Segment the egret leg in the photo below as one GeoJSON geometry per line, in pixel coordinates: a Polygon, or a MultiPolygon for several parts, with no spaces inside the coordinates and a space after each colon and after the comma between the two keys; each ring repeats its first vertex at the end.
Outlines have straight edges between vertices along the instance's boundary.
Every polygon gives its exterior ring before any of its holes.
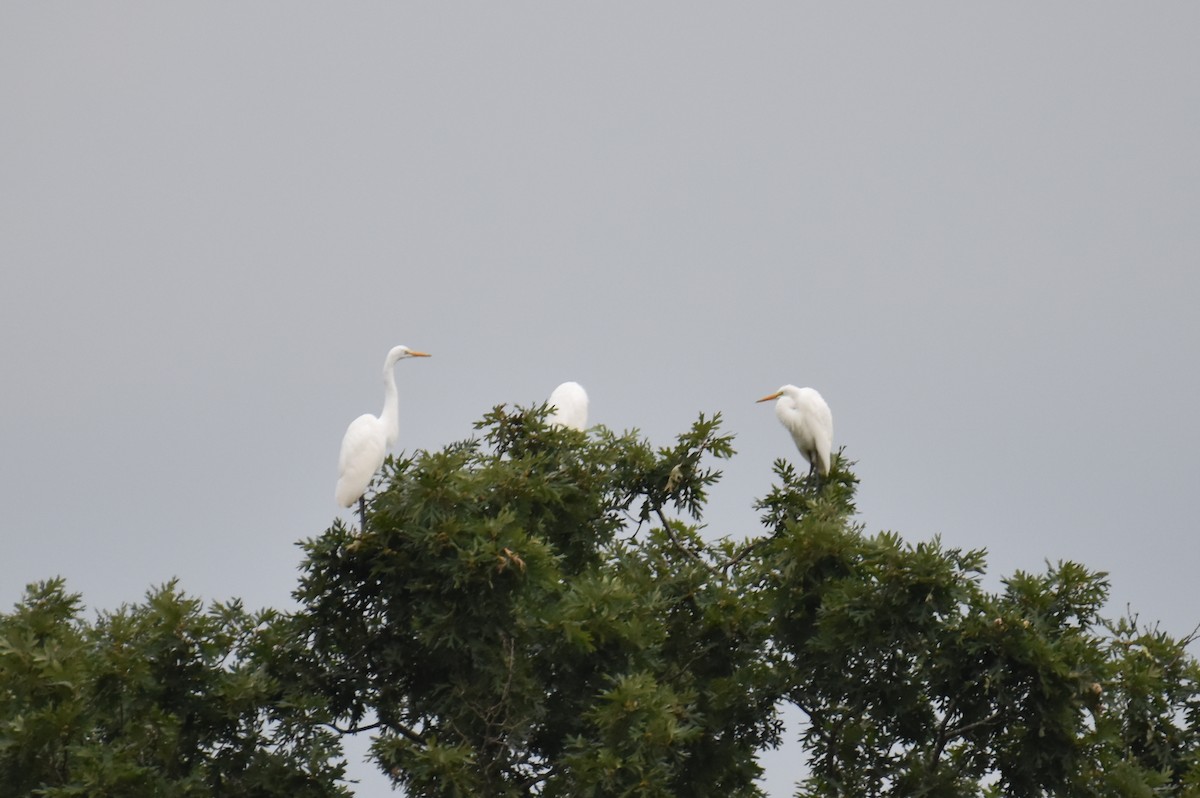
{"type": "Polygon", "coordinates": [[[366,528],[365,515],[365,497],[360,496],[358,500],[360,519],[360,528],[364,533],[366,528]]]}

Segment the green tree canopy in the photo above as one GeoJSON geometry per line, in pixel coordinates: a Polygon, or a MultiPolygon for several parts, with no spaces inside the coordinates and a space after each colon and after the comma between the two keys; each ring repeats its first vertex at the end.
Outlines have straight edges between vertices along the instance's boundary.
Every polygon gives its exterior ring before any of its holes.
{"type": "Polygon", "coordinates": [[[237,603],[219,604],[203,612],[199,601],[181,594],[173,583],[149,592],[144,603],[101,614],[92,623],[82,620],[80,596],[66,593],[61,579],[30,586],[14,612],[0,617],[0,796],[72,796],[301,796],[311,798],[350,794],[337,784],[343,772],[336,737],[290,710],[265,666],[277,647],[273,633],[283,627],[274,613],[249,614],[237,603]]]}
{"type": "Polygon", "coordinates": [[[983,588],[984,553],[866,532],[854,521],[856,477],[840,455],[828,477],[817,483],[777,461],[776,483],[759,503],[763,527],[755,537],[707,539],[698,531],[709,490],[733,449],[717,418],[701,418],[671,446],[655,448],[637,434],[548,428],[542,408],[496,408],[468,441],[388,462],[376,483],[364,532],[338,523],[306,542],[295,613],[247,613],[236,603],[203,608],[168,584],[139,604],[83,622],[78,601],[57,582],[34,586],[13,613],[0,617],[0,795],[347,795],[336,736],[369,732],[376,764],[411,796],[757,796],[760,752],[781,742],[780,707],[794,705],[806,719],[797,734],[809,758],[800,796],[1019,796],[1188,795],[1200,786],[1197,667],[1183,640],[1128,618],[1106,619],[1106,576],[1069,561],[1006,579],[997,593],[983,588]]]}

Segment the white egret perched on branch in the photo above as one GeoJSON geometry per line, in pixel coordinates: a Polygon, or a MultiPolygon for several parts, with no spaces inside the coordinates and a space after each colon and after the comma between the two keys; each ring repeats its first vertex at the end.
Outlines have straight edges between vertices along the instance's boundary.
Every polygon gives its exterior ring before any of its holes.
{"type": "Polygon", "coordinates": [[[347,508],[358,502],[362,527],[365,531],[365,492],[372,478],[383,462],[390,447],[394,445],[398,435],[398,397],[393,366],[400,360],[409,357],[430,357],[427,353],[412,350],[402,345],[390,349],[384,364],[383,373],[385,396],[383,408],[379,416],[364,414],[352,421],[343,438],[339,458],[339,475],[335,490],[335,498],[339,505],[347,508]]]}
{"type": "Polygon", "coordinates": [[[774,409],[778,418],[791,435],[798,449],[810,465],[810,477],[814,471],[825,477],[829,472],[833,430],[832,415],[829,407],[817,390],[807,387],[801,388],[788,384],[775,392],[756,401],[761,402],[778,399],[774,409]]]}
{"type": "Polygon", "coordinates": [[[546,421],[553,426],[562,426],[577,430],[584,431],[586,427],[588,408],[588,396],[583,387],[576,382],[570,381],[561,384],[552,392],[547,403],[551,412],[546,421]]]}

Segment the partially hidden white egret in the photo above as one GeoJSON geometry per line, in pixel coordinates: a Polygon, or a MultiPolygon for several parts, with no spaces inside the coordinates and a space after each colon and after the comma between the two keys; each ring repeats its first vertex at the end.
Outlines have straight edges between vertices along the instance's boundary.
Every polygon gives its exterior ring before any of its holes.
{"type": "Polygon", "coordinates": [[[569,381],[561,384],[552,392],[548,400],[548,406],[551,412],[546,420],[551,426],[560,426],[582,431],[586,429],[589,399],[586,392],[578,382],[569,381]]]}
{"type": "Polygon", "coordinates": [[[810,465],[810,477],[814,471],[825,477],[829,474],[833,430],[832,415],[829,407],[818,391],[808,387],[800,388],[789,384],[783,386],[776,392],[761,398],[756,402],[764,402],[776,399],[775,411],[779,420],[791,435],[798,449],[810,465]]]}
{"type": "Polygon", "coordinates": [[[363,414],[350,423],[342,441],[338,464],[339,474],[335,490],[335,498],[339,505],[348,508],[358,501],[361,523],[365,530],[365,506],[364,495],[371,480],[382,464],[390,447],[394,445],[398,436],[398,396],[394,370],[395,364],[402,359],[412,357],[430,357],[427,353],[413,350],[401,345],[391,349],[386,357],[383,369],[385,396],[383,408],[379,416],[363,414]]]}

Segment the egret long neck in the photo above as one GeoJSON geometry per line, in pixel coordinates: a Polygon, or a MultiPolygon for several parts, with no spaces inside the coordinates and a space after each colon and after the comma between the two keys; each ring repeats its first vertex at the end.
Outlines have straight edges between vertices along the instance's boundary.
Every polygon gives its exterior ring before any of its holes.
{"type": "Polygon", "coordinates": [[[384,425],[386,443],[389,448],[394,445],[398,436],[398,395],[394,371],[395,361],[389,361],[384,368],[383,376],[385,391],[385,399],[380,418],[384,425]]]}

